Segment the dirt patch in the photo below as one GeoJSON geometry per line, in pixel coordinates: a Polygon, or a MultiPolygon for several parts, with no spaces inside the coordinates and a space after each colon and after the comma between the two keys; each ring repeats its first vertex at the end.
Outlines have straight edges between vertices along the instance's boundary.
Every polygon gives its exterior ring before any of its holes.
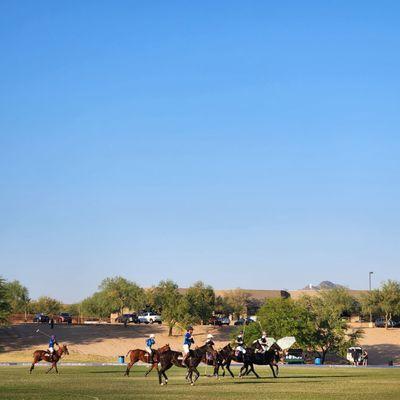
{"type": "MultiPolygon", "coordinates": [[[[0,329],[0,361],[30,361],[34,350],[47,348],[48,339],[34,331],[39,328],[48,334],[55,333],[59,341],[68,345],[71,354],[65,360],[72,361],[117,361],[119,355],[125,355],[130,349],[139,348],[144,348],[146,338],[153,332],[156,336],[156,348],[168,343],[172,348],[180,351],[182,349],[183,333],[177,331],[169,338],[167,326],[157,325],[130,325],[126,328],[122,325],[56,325],[52,332],[47,325],[21,324],[0,329]]],[[[369,353],[370,364],[378,365],[387,363],[392,360],[396,363],[400,363],[400,329],[393,329],[369,328],[363,327],[365,334],[360,344],[367,349],[369,353]]],[[[194,336],[197,345],[201,345],[205,340],[208,333],[213,334],[218,347],[222,347],[230,341],[235,327],[196,326],[194,336]]]]}

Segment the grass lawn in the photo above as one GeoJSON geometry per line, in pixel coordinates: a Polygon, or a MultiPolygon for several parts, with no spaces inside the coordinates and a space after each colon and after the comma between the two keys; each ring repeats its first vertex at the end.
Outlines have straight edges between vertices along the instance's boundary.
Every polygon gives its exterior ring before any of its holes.
{"type": "MultiPolygon", "coordinates": [[[[326,368],[281,368],[280,378],[273,380],[265,367],[257,368],[263,377],[262,379],[249,378],[243,379],[224,378],[219,380],[202,376],[193,388],[184,381],[184,370],[174,368],[169,371],[169,386],[159,386],[156,374],[152,374],[147,378],[143,378],[144,367],[133,367],[130,377],[123,377],[124,367],[69,367],[60,365],[60,375],[50,374],[46,375],[43,367],[36,368],[32,375],[28,375],[28,367],[0,367],[0,399],[26,400],[89,399],[100,400],[111,399],[115,400],[122,399],[197,399],[238,399],[245,400],[262,399],[266,400],[275,399],[295,400],[308,399],[348,399],[379,400],[400,398],[400,369],[326,368]]],[[[203,366],[200,373],[204,373],[203,366]]]]}

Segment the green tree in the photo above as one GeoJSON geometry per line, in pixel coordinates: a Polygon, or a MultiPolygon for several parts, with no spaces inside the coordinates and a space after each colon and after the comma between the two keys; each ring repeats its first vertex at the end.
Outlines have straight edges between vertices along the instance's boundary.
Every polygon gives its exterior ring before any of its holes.
{"type": "Polygon", "coordinates": [[[342,316],[350,316],[355,313],[360,311],[360,305],[354,296],[352,296],[347,288],[341,287],[331,289],[327,290],[322,290],[319,295],[322,299],[325,305],[327,305],[331,311],[342,316]]]}
{"type": "Polygon", "coordinates": [[[8,322],[8,318],[11,312],[11,306],[8,294],[8,290],[6,285],[6,281],[2,278],[0,276],[0,324],[4,324],[8,322]]]}
{"type": "Polygon", "coordinates": [[[208,285],[205,285],[203,282],[199,281],[192,286],[188,289],[186,296],[189,306],[189,314],[196,318],[204,323],[211,317],[215,308],[215,293],[212,287],[208,285]]]}
{"type": "Polygon", "coordinates": [[[43,297],[39,297],[36,301],[32,302],[31,307],[34,313],[42,313],[50,315],[54,315],[60,313],[63,307],[61,302],[57,300],[47,296],[41,296],[43,297]]]}
{"type": "Polygon", "coordinates": [[[364,316],[370,316],[383,313],[382,312],[381,307],[381,293],[379,289],[376,289],[372,290],[362,294],[360,298],[361,311],[364,316]]]}
{"type": "Polygon", "coordinates": [[[233,309],[231,305],[232,304],[229,304],[225,297],[221,296],[217,296],[215,300],[215,312],[218,314],[229,315],[233,313],[233,309]]]}
{"type": "Polygon", "coordinates": [[[65,312],[66,312],[73,316],[79,316],[80,312],[80,303],[75,303],[71,304],[64,304],[62,307],[62,311],[65,312]]]}
{"type": "Polygon", "coordinates": [[[113,311],[113,307],[110,303],[108,295],[104,292],[100,291],[101,292],[96,292],[91,296],[83,300],[80,305],[80,314],[86,317],[105,318],[109,317],[113,311]]]}
{"type": "Polygon", "coordinates": [[[135,283],[128,280],[122,277],[117,276],[112,278],[107,278],[102,281],[99,288],[108,298],[111,307],[113,311],[122,314],[125,308],[128,308],[136,311],[142,308],[145,304],[145,295],[144,290],[135,283]]]}
{"type": "Polygon", "coordinates": [[[363,295],[361,299],[361,307],[364,314],[374,314],[383,315],[385,319],[385,327],[388,328],[388,324],[394,315],[400,314],[400,283],[389,279],[386,283],[385,281],[380,288],[371,291],[363,295]]]}
{"type": "Polygon", "coordinates": [[[163,280],[155,287],[150,290],[150,298],[151,306],[161,314],[163,320],[169,327],[168,336],[172,336],[173,329],[184,317],[185,313],[182,304],[184,297],[179,291],[176,283],[170,280],[163,280]]]}
{"type": "Polygon", "coordinates": [[[385,318],[385,326],[387,330],[388,324],[391,319],[393,315],[400,314],[400,282],[389,280],[383,284],[379,291],[380,293],[380,299],[379,306],[384,314],[385,318]]]}
{"type": "MultiPolygon", "coordinates": [[[[250,325],[258,325],[259,329],[253,329],[255,335],[259,335],[261,330],[265,330],[268,336],[278,339],[287,336],[294,336],[299,347],[308,347],[310,343],[310,332],[312,332],[314,326],[311,315],[306,308],[299,303],[291,299],[275,298],[277,299],[268,299],[258,312],[258,318],[256,323],[250,325]]],[[[249,340],[253,340],[258,337],[248,337],[249,340]]],[[[250,336],[251,331],[246,335],[250,336]]]]}
{"type": "Polygon", "coordinates": [[[344,356],[347,348],[357,344],[357,342],[362,335],[362,330],[355,330],[348,335],[349,327],[347,321],[342,318],[343,306],[339,306],[336,302],[331,302],[331,297],[322,294],[315,297],[305,296],[300,300],[300,304],[308,310],[312,323],[308,327],[308,348],[317,353],[324,364],[327,353],[335,353],[344,356]]]}
{"type": "Polygon", "coordinates": [[[30,303],[31,299],[29,297],[29,290],[18,281],[14,280],[6,283],[6,286],[11,307],[13,313],[25,313],[25,321],[26,321],[30,303]]]}
{"type": "Polygon", "coordinates": [[[232,313],[237,319],[247,313],[247,308],[250,298],[250,294],[239,288],[234,290],[227,292],[224,297],[225,302],[229,305],[232,313]]]}

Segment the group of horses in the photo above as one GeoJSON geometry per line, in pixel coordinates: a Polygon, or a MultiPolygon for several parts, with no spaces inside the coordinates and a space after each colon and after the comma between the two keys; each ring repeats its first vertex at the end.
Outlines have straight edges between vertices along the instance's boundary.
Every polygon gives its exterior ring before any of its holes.
{"type": "Polygon", "coordinates": [[[198,369],[199,364],[202,362],[213,367],[213,376],[218,377],[220,368],[222,371],[222,376],[225,376],[225,370],[227,370],[232,378],[235,378],[230,366],[234,362],[242,364],[239,374],[240,378],[252,372],[257,378],[261,378],[254,369],[254,365],[266,365],[270,366],[274,378],[278,378],[279,370],[278,362],[282,359],[284,353],[277,344],[272,345],[266,352],[258,341],[251,346],[246,348],[246,353],[238,352],[229,344],[218,350],[214,349],[213,345],[207,343],[191,351],[183,363],[182,353],[177,351],[172,350],[168,344],[154,351],[152,360],[150,360],[150,355],[144,350],[139,349],[129,350],[126,356],[129,361],[124,375],[128,376],[132,366],[139,361],[151,364],[145,375],[146,376],[154,369],[158,371],[159,384],[163,385],[168,383],[168,378],[165,372],[173,366],[187,369],[186,379],[192,386],[200,376],[198,369]]]}
{"type": "MultiPolygon", "coordinates": [[[[252,372],[257,378],[261,378],[254,369],[254,365],[269,365],[272,371],[274,378],[276,378],[279,372],[278,362],[282,359],[283,352],[276,343],[265,352],[260,343],[256,342],[251,346],[246,348],[246,354],[237,352],[229,343],[217,351],[212,344],[207,343],[191,351],[183,363],[182,352],[172,350],[168,344],[154,351],[152,359],[148,353],[144,350],[138,349],[130,350],[126,356],[129,361],[124,375],[129,376],[130,369],[136,362],[140,361],[151,364],[145,375],[146,376],[154,369],[158,371],[159,384],[163,385],[168,383],[168,378],[165,372],[173,366],[187,369],[186,379],[192,386],[200,376],[198,366],[202,362],[213,367],[213,376],[218,377],[220,368],[222,371],[222,376],[225,376],[225,370],[227,370],[232,378],[235,377],[230,367],[233,361],[242,364],[239,374],[240,378],[252,372]]],[[[51,356],[46,350],[36,350],[33,355],[34,358],[29,372],[31,373],[36,363],[43,361],[51,363],[50,368],[45,372],[48,373],[54,368],[58,375],[57,363],[65,353],[68,356],[69,352],[66,345],[61,345],[51,356]]]]}

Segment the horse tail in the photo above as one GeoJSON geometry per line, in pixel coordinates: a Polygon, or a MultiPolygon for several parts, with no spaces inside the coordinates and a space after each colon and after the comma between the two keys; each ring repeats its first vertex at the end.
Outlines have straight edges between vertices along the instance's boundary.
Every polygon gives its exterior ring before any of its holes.
{"type": "Polygon", "coordinates": [[[133,350],[129,350],[125,357],[127,358],[128,356],[133,350]]]}

